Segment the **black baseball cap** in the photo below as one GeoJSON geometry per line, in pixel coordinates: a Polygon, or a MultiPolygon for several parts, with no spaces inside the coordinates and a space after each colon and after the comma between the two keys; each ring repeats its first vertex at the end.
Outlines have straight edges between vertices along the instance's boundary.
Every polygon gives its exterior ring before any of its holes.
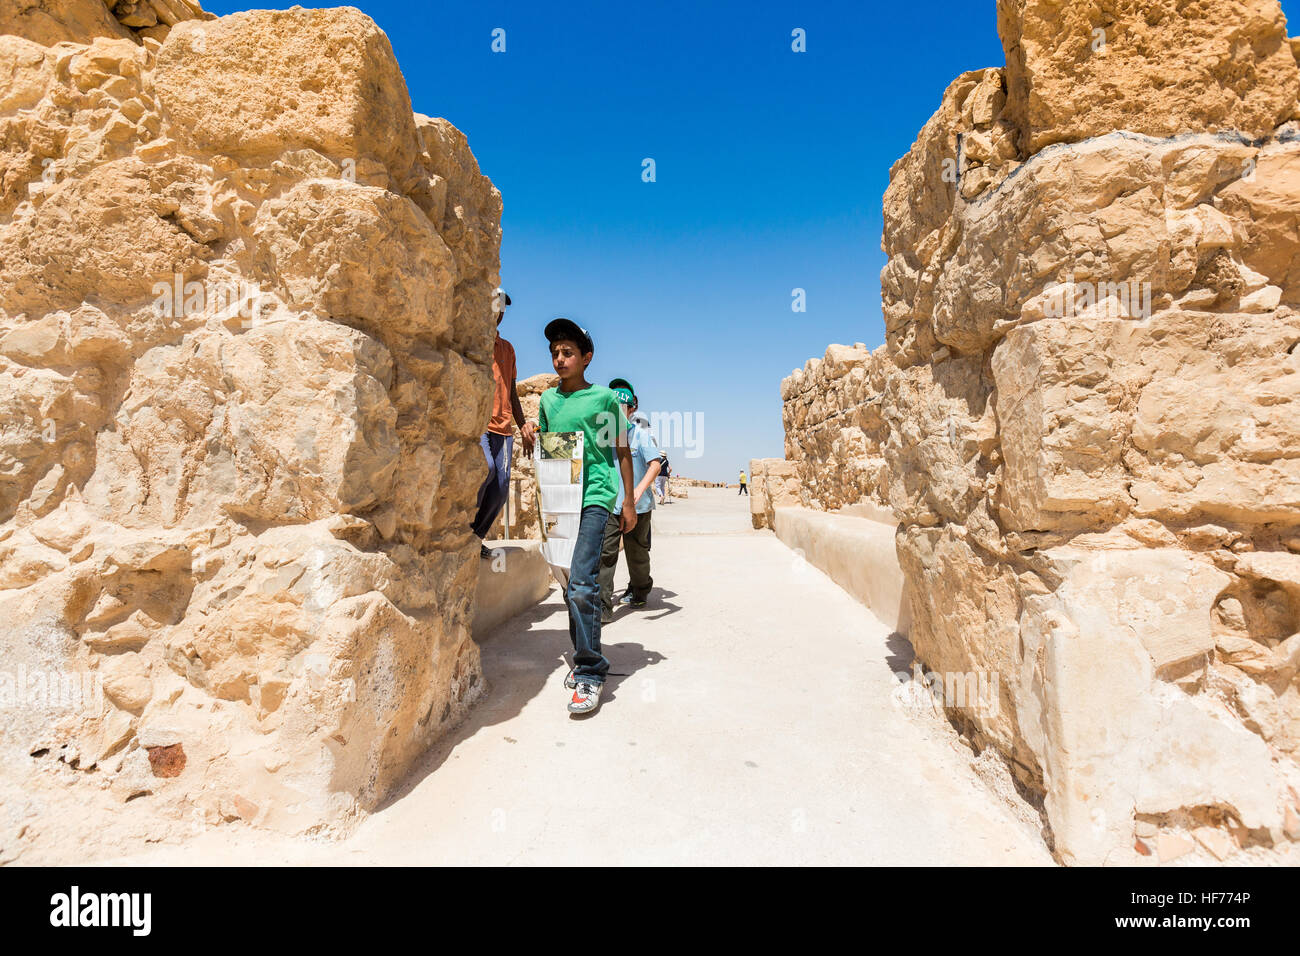
{"type": "Polygon", "coordinates": [[[584,354],[589,353],[594,353],[594,344],[589,333],[570,319],[561,317],[553,320],[545,327],[544,334],[549,343],[553,343],[559,340],[568,340],[577,343],[584,354]]]}

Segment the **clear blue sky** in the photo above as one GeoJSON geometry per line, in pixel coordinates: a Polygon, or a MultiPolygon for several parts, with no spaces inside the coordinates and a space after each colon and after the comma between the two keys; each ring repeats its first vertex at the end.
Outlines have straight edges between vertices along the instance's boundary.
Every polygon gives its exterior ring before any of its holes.
{"type": "MultiPolygon", "coordinates": [[[[784,456],[779,381],[829,343],[883,342],[879,295],[881,200],[891,164],[908,150],[950,81],[965,70],[1003,64],[993,0],[788,3],[748,0],[732,2],[403,2],[372,0],[360,4],[391,39],[417,112],[445,117],[466,133],[483,170],[504,194],[502,280],[514,303],[501,330],[516,346],[520,377],[551,370],[541,327],[558,314],[588,326],[597,344],[589,378],[602,384],[617,375],[633,381],[645,410],[682,413],[702,421],[698,459],[670,450],[676,474],[729,481],[751,457],[784,456]],[[791,30],[806,30],[807,53],[791,52],[791,30]],[[791,291],[806,289],[807,312],[791,312],[791,291]],[[506,30],[506,53],[491,52],[493,28],[506,30]],[[642,160],[655,159],[657,182],[642,182],[642,160]]],[[[256,6],[293,5],[207,0],[204,7],[219,15],[256,6]]],[[[1284,0],[1295,24],[1300,0],[1284,0]]]]}

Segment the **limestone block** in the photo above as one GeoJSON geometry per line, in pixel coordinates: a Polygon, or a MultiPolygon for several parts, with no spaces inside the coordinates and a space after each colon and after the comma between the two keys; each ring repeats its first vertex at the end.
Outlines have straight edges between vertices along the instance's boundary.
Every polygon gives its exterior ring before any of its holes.
{"type": "Polygon", "coordinates": [[[905,521],[896,538],[897,557],[904,574],[909,602],[909,636],[918,660],[933,672],[982,679],[997,692],[981,706],[966,706],[960,710],[986,740],[1027,767],[1036,767],[1036,759],[1024,742],[1018,703],[1014,695],[1017,684],[1021,585],[1013,568],[991,560],[977,548],[965,529],[959,527],[917,528],[905,521]]]}
{"type": "Polygon", "coordinates": [[[0,91],[0,116],[34,107],[43,97],[52,79],[53,70],[45,55],[44,46],[18,35],[0,35],[0,74],[7,77],[6,87],[0,91]]]}
{"type": "Polygon", "coordinates": [[[1243,522],[1296,521],[1300,516],[1300,468],[1292,454],[1300,439],[1300,381],[1293,372],[1294,358],[1286,353],[1287,343],[1300,336],[1300,317],[1286,309],[1266,317],[1223,316],[1221,345],[1207,351],[1194,345],[1203,334],[1188,317],[1157,320],[1147,332],[1168,333],[1159,340],[1138,337],[1146,347],[1144,363],[1156,372],[1140,392],[1132,424],[1132,445],[1146,461],[1130,456],[1130,466],[1139,478],[1129,488],[1138,512],[1158,516],[1202,516],[1243,522]]]}
{"type": "MultiPolygon", "coordinates": [[[[1001,449],[1005,462],[1000,502],[1006,526],[1012,529],[1043,529],[1061,523],[1059,512],[1086,512],[1090,520],[1123,513],[1128,506],[1127,479],[1120,456],[1127,424],[1120,411],[1121,387],[1111,384],[1106,352],[1095,349],[1099,331],[1095,322],[1081,320],[1036,324],[1013,330],[994,351],[992,363],[996,387],[1001,449]]],[[[1102,327],[1101,337],[1106,338],[1107,325],[1102,327]]]]}
{"type": "Polygon", "coordinates": [[[794,465],[779,464],[781,459],[764,459],[781,473],[775,487],[788,480],[784,469],[794,468],[798,478],[798,499],[819,508],[833,509],[870,498],[884,504],[887,484],[883,479],[882,447],[886,432],[879,396],[884,380],[882,355],[870,353],[861,343],[850,346],[831,345],[824,356],[782,382],[783,416],[786,433],[786,459],[794,465]]]}
{"type": "Polygon", "coordinates": [[[1271,143],[1259,151],[1251,170],[1254,174],[1227,184],[1218,200],[1224,212],[1236,223],[1243,224],[1243,263],[1266,276],[1269,282],[1281,288],[1286,299],[1294,305],[1300,284],[1300,250],[1294,236],[1300,235],[1300,141],[1293,137],[1289,142],[1271,143]]]}
{"type": "Polygon", "coordinates": [[[449,338],[452,320],[451,295],[456,273],[450,252],[430,222],[411,202],[383,189],[346,182],[313,180],[299,185],[280,198],[267,202],[259,212],[253,231],[266,258],[267,270],[284,288],[288,305],[370,328],[373,318],[398,311],[411,315],[413,324],[392,332],[433,342],[449,338]]]}
{"type": "Polygon", "coordinates": [[[176,273],[203,275],[212,252],[170,217],[177,207],[161,193],[176,182],[179,169],[150,167],[133,157],[95,167],[83,178],[60,182],[32,215],[15,220],[0,236],[0,294],[10,314],[31,310],[37,314],[60,308],[75,308],[94,295],[124,305],[142,305],[153,299],[154,283],[168,280],[176,273]]]}
{"type": "Polygon", "coordinates": [[[1048,809],[1060,854],[1067,862],[1089,865],[1130,862],[1134,814],[1164,814],[1180,809],[1216,805],[1230,808],[1249,827],[1275,827],[1281,822],[1281,782],[1265,743],[1232,721],[1207,695],[1190,696],[1157,678],[1160,663],[1192,653],[1208,639],[1209,609],[1228,577],[1182,552],[1108,547],[1089,549],[1067,546],[1045,555],[1062,582],[1051,594],[1027,594],[1020,623],[1024,650],[1017,692],[1022,731],[1043,764],[1048,809]]]}
{"type": "Polygon", "coordinates": [[[149,666],[138,654],[122,654],[109,659],[104,666],[104,692],[112,701],[124,710],[138,714],[152,697],[152,683],[149,679],[149,666]]]}
{"type": "Polygon", "coordinates": [[[493,558],[479,561],[473,629],[476,641],[485,638],[498,626],[546,598],[551,589],[552,573],[540,550],[540,541],[524,541],[520,542],[490,541],[487,546],[493,551],[493,558]]]}
{"type": "Polygon", "coordinates": [[[750,480],[749,496],[750,498],[751,524],[757,531],[767,527],[767,520],[768,502],[763,482],[755,477],[757,460],[751,460],[749,468],[750,480]]]}
{"type": "Polygon", "coordinates": [[[187,21],[172,29],[158,52],[155,79],[157,95],[172,135],[203,151],[248,158],[308,147],[341,160],[374,158],[398,178],[408,175],[417,155],[411,100],[387,38],[371,19],[354,8],[312,10],[297,8],[285,11],[249,11],[207,22],[187,21]]]}
{"type": "Polygon", "coordinates": [[[1277,0],[1232,0],[1190,5],[1172,0],[1124,0],[1104,4],[1096,0],[1064,4],[1056,0],[998,0],[998,26],[1007,59],[1007,115],[1020,129],[1022,151],[1030,155],[1053,143],[1078,141],[1120,129],[1164,137],[1190,131],[1236,130],[1251,138],[1265,137],[1294,114],[1300,91],[1300,72],[1286,36],[1286,21],[1277,0]]]}
{"type": "Polygon", "coordinates": [[[358,331],[312,320],[271,323],[237,337],[206,331],[175,347],[154,349],[135,365],[113,432],[101,433],[98,454],[102,464],[86,487],[87,502],[103,517],[122,522],[150,519],[160,522],[198,524],[229,514],[269,522],[287,517],[312,521],[334,511],[362,511],[391,494],[399,458],[395,413],[385,389],[392,367],[387,350],[358,331]],[[241,383],[234,395],[227,392],[229,382],[241,383]]]}
{"type": "Polygon", "coordinates": [[[103,0],[43,0],[39,3],[8,5],[0,14],[0,33],[20,36],[47,48],[61,42],[88,43],[96,37],[127,37],[131,34],[112,14],[103,0]]]}
{"type": "MultiPolygon", "coordinates": [[[[516,434],[513,451],[509,508],[509,535],[511,539],[540,539],[533,460],[523,452],[522,443],[516,434]]],[[[541,392],[558,384],[558,376],[552,373],[518,378],[516,388],[526,421],[537,421],[541,392]]],[[[493,532],[494,537],[501,538],[506,520],[506,509],[504,509],[493,532]]]]}
{"type": "Polygon", "coordinates": [[[776,508],[802,505],[802,485],[798,463],[780,459],[752,459],[749,464],[749,493],[752,525],[755,529],[775,528],[774,515],[776,508]]]}
{"type": "Polygon", "coordinates": [[[908,631],[910,610],[905,581],[895,548],[893,525],[863,518],[823,513],[792,504],[774,511],[774,529],[778,537],[804,561],[822,571],[871,610],[883,623],[905,636],[908,631]]]}

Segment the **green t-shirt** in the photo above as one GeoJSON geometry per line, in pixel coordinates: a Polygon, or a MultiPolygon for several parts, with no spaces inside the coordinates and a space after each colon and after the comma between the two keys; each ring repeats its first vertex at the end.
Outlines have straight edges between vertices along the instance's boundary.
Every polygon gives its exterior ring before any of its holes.
{"type": "Polygon", "coordinates": [[[583,507],[598,505],[613,513],[619,486],[616,461],[615,444],[618,435],[626,431],[627,423],[620,405],[612,390],[598,385],[591,385],[571,393],[565,393],[556,388],[547,389],[540,398],[539,420],[540,430],[546,432],[582,431],[584,435],[583,478],[583,507]]]}

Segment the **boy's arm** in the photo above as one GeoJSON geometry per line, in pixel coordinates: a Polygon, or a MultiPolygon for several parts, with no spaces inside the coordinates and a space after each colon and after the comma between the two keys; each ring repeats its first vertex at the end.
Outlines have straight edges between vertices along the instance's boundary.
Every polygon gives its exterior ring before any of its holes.
{"type": "Polygon", "coordinates": [[[639,502],[642,496],[652,485],[662,468],[663,458],[652,437],[647,434],[638,433],[640,444],[640,452],[643,456],[643,460],[650,457],[650,452],[654,453],[654,459],[647,464],[646,471],[641,481],[636,487],[633,500],[639,502]]]}
{"type": "MultiPolygon", "coordinates": [[[[619,441],[616,450],[623,488],[627,489],[633,487],[633,472],[631,451],[624,439],[619,441]]],[[[637,521],[635,506],[636,498],[625,493],[620,519],[620,531],[629,532],[635,528],[637,521]]]]}
{"type": "MultiPolygon", "coordinates": [[[[523,447],[526,455],[531,456],[536,432],[536,426],[527,420],[517,393],[516,380],[512,378],[510,388],[512,407],[512,412],[516,425],[520,428],[523,447]]],[[[541,414],[539,407],[539,419],[541,414]]]]}
{"type": "Polygon", "coordinates": [[[632,455],[627,428],[627,422],[619,405],[615,402],[612,409],[615,423],[615,448],[624,494],[624,499],[620,519],[620,531],[625,532],[633,530],[637,521],[634,498],[627,494],[627,490],[634,487],[633,474],[632,455]]]}
{"type": "Polygon", "coordinates": [[[660,472],[661,468],[662,460],[657,458],[648,466],[641,482],[635,489],[635,493],[633,497],[634,501],[639,501],[641,497],[651,486],[653,482],[660,472]]]}

